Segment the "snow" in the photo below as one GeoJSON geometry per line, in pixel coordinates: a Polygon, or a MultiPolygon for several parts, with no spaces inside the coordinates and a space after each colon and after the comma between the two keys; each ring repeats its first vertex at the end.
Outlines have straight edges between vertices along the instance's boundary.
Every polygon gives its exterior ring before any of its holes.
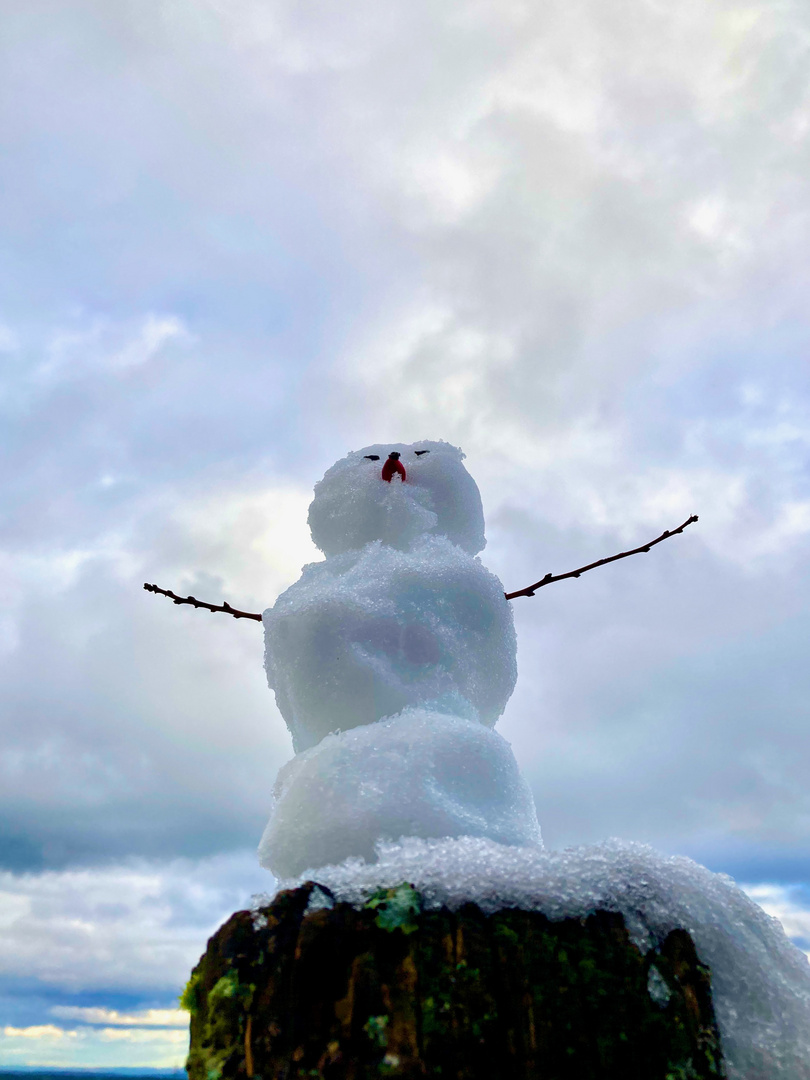
{"type": "Polygon", "coordinates": [[[504,844],[541,845],[532,794],[505,739],[480,723],[421,709],[410,709],[391,719],[326,737],[315,747],[294,757],[281,771],[275,787],[276,805],[259,847],[260,862],[278,876],[293,876],[310,867],[355,856],[372,859],[379,838],[484,836],[504,844]]]}
{"type": "Polygon", "coordinates": [[[391,546],[405,548],[424,533],[444,536],[470,554],[475,554],[485,547],[483,510],[477,485],[462,463],[465,454],[446,442],[424,440],[413,444],[394,443],[373,445],[351,453],[331,467],[315,487],[315,496],[309,510],[309,522],[314,542],[329,557],[380,540],[391,546]],[[396,476],[390,483],[381,481],[381,469],[390,452],[398,452],[407,475],[404,483],[396,476]],[[368,460],[367,454],[378,457],[378,461],[368,460]]]}
{"type": "Polygon", "coordinates": [[[658,946],[670,930],[683,927],[693,936],[700,960],[711,969],[714,1004],[730,1080],[808,1080],[810,1076],[810,966],[804,953],[788,940],[779,921],[770,917],[726,875],[716,874],[686,858],[665,856],[644,845],[613,840],[599,845],[556,851],[503,845],[477,836],[443,840],[410,838],[377,844],[376,863],[358,858],[304,872],[294,879],[279,881],[279,888],[289,888],[313,879],[330,890],[337,900],[360,906],[376,889],[410,882],[422,895],[427,909],[445,905],[454,910],[470,900],[489,913],[509,906],[541,911],[553,919],[581,917],[599,909],[623,912],[632,939],[643,950],[658,946]]]}
{"type": "MultiPolygon", "coordinates": [[[[516,679],[516,643],[510,603],[505,601],[502,583],[474,558],[443,537],[419,537],[407,552],[376,542],[304,567],[301,577],[263,614],[268,682],[275,691],[278,707],[288,726],[297,752],[310,748],[329,733],[366,725],[420,704],[494,726],[512,692],[516,679]]],[[[378,478],[374,482],[385,488],[389,485],[378,478]]]]}

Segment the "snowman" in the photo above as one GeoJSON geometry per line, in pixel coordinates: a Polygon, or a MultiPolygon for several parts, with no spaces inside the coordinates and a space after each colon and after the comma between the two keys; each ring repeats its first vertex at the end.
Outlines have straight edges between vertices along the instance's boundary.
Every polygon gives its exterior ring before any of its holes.
{"type": "Polygon", "coordinates": [[[316,486],[308,517],[313,539],[326,558],[304,567],[300,578],[263,615],[267,679],[292,736],[295,757],[281,769],[274,790],[275,804],[259,847],[260,863],[282,879],[353,857],[374,860],[377,842],[402,838],[484,837],[506,845],[540,847],[541,839],[532,796],[507,742],[492,729],[516,684],[516,642],[511,609],[499,580],[476,557],[485,545],[483,511],[478,487],[463,465],[464,453],[444,441],[368,446],[335,463],[316,486]]]}
{"type": "Polygon", "coordinates": [[[274,806],[259,847],[260,862],[282,880],[350,859],[374,861],[379,843],[411,837],[427,839],[481,838],[516,848],[539,849],[542,844],[532,796],[507,742],[492,730],[516,684],[516,645],[510,600],[622,558],[647,551],[699,519],[695,515],[648,543],[508,593],[477,556],[485,545],[483,511],[478,487],[463,465],[464,453],[443,441],[368,446],[341,459],[316,483],[308,524],[325,560],[305,566],[298,581],[261,615],[185,597],[145,582],[144,589],[184,604],[264,623],[266,676],[292,737],[295,756],[281,769],[274,787],[274,806]]]}
{"type": "MultiPolygon", "coordinates": [[[[303,568],[300,578],[263,615],[209,603],[146,583],[143,588],[173,601],[263,623],[267,677],[292,736],[295,755],[278,773],[273,810],[260,843],[260,862],[288,885],[311,874],[343,902],[370,897],[378,888],[410,880],[435,905],[473,902],[490,911],[506,906],[544,911],[549,918],[586,917],[597,909],[621,912],[640,949],[664,940],[673,928],[689,927],[703,963],[708,965],[730,1075],[792,1080],[809,1077],[810,979],[804,955],[787,941],[781,927],[728,879],[685,859],[658,855],[648,847],[618,841],[559,852],[544,852],[532,797],[507,742],[492,730],[516,684],[516,647],[510,599],[652,548],[697,521],[696,515],[641,546],[535,582],[510,594],[476,556],[485,546],[481,498],[458,449],[442,441],[368,446],[341,459],[318,482],[308,516],[312,537],[326,558],[303,568]],[[405,837],[438,843],[395,843],[405,837]]],[[[662,1008],[670,991],[651,982],[650,995],[662,1008]]]]}

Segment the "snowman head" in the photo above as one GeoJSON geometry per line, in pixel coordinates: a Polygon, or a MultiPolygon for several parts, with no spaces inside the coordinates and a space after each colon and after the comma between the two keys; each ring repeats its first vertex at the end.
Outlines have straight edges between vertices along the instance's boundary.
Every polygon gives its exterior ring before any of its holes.
{"type": "Polygon", "coordinates": [[[314,542],[328,557],[359,548],[375,540],[403,550],[424,535],[443,536],[472,555],[485,547],[483,508],[477,486],[463,464],[464,453],[446,442],[425,440],[412,444],[376,444],[351,453],[331,467],[316,485],[308,519],[314,542]]]}

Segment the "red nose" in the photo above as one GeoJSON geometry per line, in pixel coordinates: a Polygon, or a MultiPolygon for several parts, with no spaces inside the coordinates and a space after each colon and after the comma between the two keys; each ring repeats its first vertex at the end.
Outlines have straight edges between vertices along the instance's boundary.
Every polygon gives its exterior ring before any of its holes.
{"type": "Polygon", "coordinates": [[[397,473],[400,475],[403,482],[406,480],[406,470],[400,461],[390,456],[385,462],[382,468],[381,475],[382,479],[390,483],[394,474],[397,473]]]}

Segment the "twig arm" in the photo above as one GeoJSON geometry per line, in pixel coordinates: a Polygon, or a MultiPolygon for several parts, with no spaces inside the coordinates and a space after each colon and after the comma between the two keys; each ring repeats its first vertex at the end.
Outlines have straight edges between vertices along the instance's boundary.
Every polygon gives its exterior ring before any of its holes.
{"type": "Polygon", "coordinates": [[[219,606],[200,601],[192,596],[180,597],[169,590],[165,590],[153,584],[144,583],[143,588],[148,591],[166,596],[173,600],[173,604],[189,604],[197,608],[203,608],[213,612],[221,612],[229,614],[235,618],[246,618],[261,622],[262,618],[261,614],[244,612],[233,608],[226,602],[219,606]]]}
{"type": "Polygon", "coordinates": [[[536,590],[550,583],[569,578],[578,578],[582,573],[614,561],[625,558],[638,553],[647,552],[655,545],[670,537],[683,532],[686,527],[692,523],[698,521],[698,515],[692,515],[678,527],[672,530],[666,530],[657,538],[637,548],[608,557],[563,574],[555,575],[548,573],[537,582],[523,589],[505,594],[507,601],[522,596],[533,596],[536,590]]]}
{"type": "MultiPolygon", "coordinates": [[[[505,599],[510,600],[522,596],[533,596],[538,589],[550,583],[569,578],[577,578],[583,573],[600,566],[643,552],[648,552],[650,548],[670,537],[681,533],[691,523],[698,521],[698,515],[691,515],[684,523],[672,530],[665,530],[659,537],[637,548],[598,560],[594,562],[563,574],[555,575],[548,573],[537,582],[520,590],[505,594],[505,599]]],[[[238,619],[245,618],[261,622],[262,618],[261,614],[241,611],[232,607],[225,601],[219,606],[200,601],[193,596],[183,597],[178,596],[172,591],[163,589],[154,584],[144,583],[143,588],[148,591],[168,597],[177,605],[187,604],[214,612],[222,612],[238,619]]]]}

